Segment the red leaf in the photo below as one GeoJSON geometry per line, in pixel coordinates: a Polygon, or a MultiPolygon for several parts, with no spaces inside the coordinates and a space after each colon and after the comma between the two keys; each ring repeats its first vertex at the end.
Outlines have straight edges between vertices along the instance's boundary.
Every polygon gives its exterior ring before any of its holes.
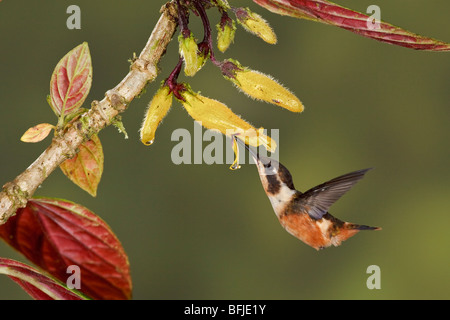
{"type": "Polygon", "coordinates": [[[73,49],[60,60],[53,72],[50,83],[50,100],[52,108],[57,115],[66,115],[75,113],[81,107],[89,92],[92,81],[92,64],[88,44],[85,42],[73,49]]]}
{"type": "Polygon", "coordinates": [[[90,140],[84,143],[79,147],[79,151],[74,157],[63,162],[60,167],[63,172],[67,177],[81,188],[90,194],[95,197],[97,192],[97,188],[101,178],[103,171],[104,156],[102,146],[100,140],[97,135],[93,135],[90,140]]]}
{"type": "Polygon", "coordinates": [[[85,207],[65,200],[42,198],[30,200],[25,208],[19,209],[16,215],[10,218],[6,224],[0,226],[0,236],[9,244],[23,254],[32,262],[56,278],[65,283],[70,275],[66,273],[68,265],[76,265],[80,268],[81,276],[81,292],[94,299],[131,299],[131,280],[128,259],[120,242],[105,222],[85,207]]]}
{"type": "Polygon", "coordinates": [[[441,51],[450,51],[450,44],[430,38],[421,36],[384,22],[380,22],[378,28],[369,27],[368,22],[370,18],[366,15],[343,7],[328,1],[322,0],[253,0],[254,2],[267,9],[278,14],[307,19],[333,25],[376,40],[400,46],[418,50],[441,51]]]}
{"type": "Polygon", "coordinates": [[[81,300],[85,298],[71,291],[55,280],[41,273],[35,269],[27,265],[10,259],[0,258],[0,272],[7,275],[18,284],[33,298],[37,300],[81,300]]]}

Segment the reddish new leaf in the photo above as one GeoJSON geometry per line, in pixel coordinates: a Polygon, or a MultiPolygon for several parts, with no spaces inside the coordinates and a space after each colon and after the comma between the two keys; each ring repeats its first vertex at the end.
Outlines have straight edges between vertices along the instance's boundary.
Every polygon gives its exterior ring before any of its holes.
{"type": "Polygon", "coordinates": [[[92,81],[92,67],[90,54],[88,44],[85,42],[73,49],[60,60],[53,72],[50,83],[50,103],[54,111],[58,116],[62,115],[64,116],[75,113],[81,107],[89,92],[92,81]]]}
{"type": "Polygon", "coordinates": [[[90,140],[82,144],[79,148],[80,151],[72,158],[65,161],[59,166],[66,176],[81,188],[90,194],[95,197],[97,192],[97,188],[101,178],[103,171],[104,156],[102,146],[100,140],[97,135],[93,135],[90,140]]]}
{"type": "Polygon", "coordinates": [[[328,1],[322,0],[253,0],[254,2],[267,9],[278,14],[317,21],[342,28],[372,39],[400,46],[419,50],[442,51],[450,51],[450,44],[430,38],[421,36],[384,22],[379,22],[375,27],[371,22],[371,18],[366,15],[343,7],[328,1]]]}
{"type": "Polygon", "coordinates": [[[81,300],[86,299],[81,295],[77,294],[55,280],[41,273],[37,270],[27,265],[10,259],[0,258],[0,272],[8,276],[19,285],[33,298],[37,300],[81,300]]]}
{"type": "Polygon", "coordinates": [[[6,224],[0,226],[0,237],[20,252],[33,263],[64,283],[71,274],[67,274],[67,267],[74,264],[80,268],[81,278],[81,292],[94,299],[131,299],[131,280],[128,259],[120,242],[105,222],[88,209],[80,205],[64,200],[44,198],[30,200],[25,208],[19,209],[16,215],[10,218],[6,224]]]}
{"type": "Polygon", "coordinates": [[[55,128],[53,125],[46,123],[42,123],[28,129],[22,136],[20,140],[24,142],[26,142],[33,143],[41,141],[46,138],[51,131],[51,130],[55,128]]]}

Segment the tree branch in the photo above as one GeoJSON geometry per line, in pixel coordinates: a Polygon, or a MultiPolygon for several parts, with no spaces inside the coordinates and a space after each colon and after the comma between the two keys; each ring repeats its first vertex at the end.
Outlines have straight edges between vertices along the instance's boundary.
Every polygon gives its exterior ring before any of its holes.
{"type": "Polygon", "coordinates": [[[63,162],[76,154],[80,145],[86,141],[92,136],[111,124],[115,117],[126,110],[130,102],[143,90],[147,83],[155,80],[158,74],[158,64],[172,38],[177,26],[177,5],[172,1],[161,7],[161,16],[152,33],[145,47],[137,59],[132,63],[130,71],[122,81],[114,88],[106,92],[104,100],[94,101],[90,110],[85,113],[62,132],[54,137],[50,146],[22,173],[11,182],[6,183],[0,193],[0,225],[5,223],[15,213],[17,209],[26,206],[28,199],[32,197],[35,191],[56,168],[63,162]]]}

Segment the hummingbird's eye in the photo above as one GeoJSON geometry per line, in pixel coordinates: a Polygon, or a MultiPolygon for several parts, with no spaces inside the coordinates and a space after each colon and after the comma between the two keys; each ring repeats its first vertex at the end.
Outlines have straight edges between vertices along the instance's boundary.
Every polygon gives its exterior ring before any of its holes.
{"type": "Polygon", "coordinates": [[[271,161],[267,162],[269,163],[264,164],[265,169],[266,168],[270,168],[271,166],[271,161]]]}

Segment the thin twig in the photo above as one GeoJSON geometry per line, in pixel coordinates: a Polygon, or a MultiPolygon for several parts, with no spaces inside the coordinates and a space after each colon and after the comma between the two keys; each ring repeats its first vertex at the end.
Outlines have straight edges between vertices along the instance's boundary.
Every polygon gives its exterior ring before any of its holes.
{"type": "Polygon", "coordinates": [[[158,74],[158,64],[174,34],[177,27],[178,20],[177,5],[172,1],[161,7],[161,16],[152,33],[145,47],[139,56],[133,63],[128,74],[116,87],[106,92],[104,100],[94,101],[90,110],[83,115],[61,134],[55,137],[50,145],[28,168],[11,182],[6,183],[0,193],[0,224],[4,224],[15,213],[18,208],[25,207],[28,199],[32,197],[35,191],[45,180],[63,161],[74,156],[78,151],[79,146],[93,135],[112,123],[115,117],[126,110],[130,102],[143,90],[147,83],[155,80],[158,74]]]}

